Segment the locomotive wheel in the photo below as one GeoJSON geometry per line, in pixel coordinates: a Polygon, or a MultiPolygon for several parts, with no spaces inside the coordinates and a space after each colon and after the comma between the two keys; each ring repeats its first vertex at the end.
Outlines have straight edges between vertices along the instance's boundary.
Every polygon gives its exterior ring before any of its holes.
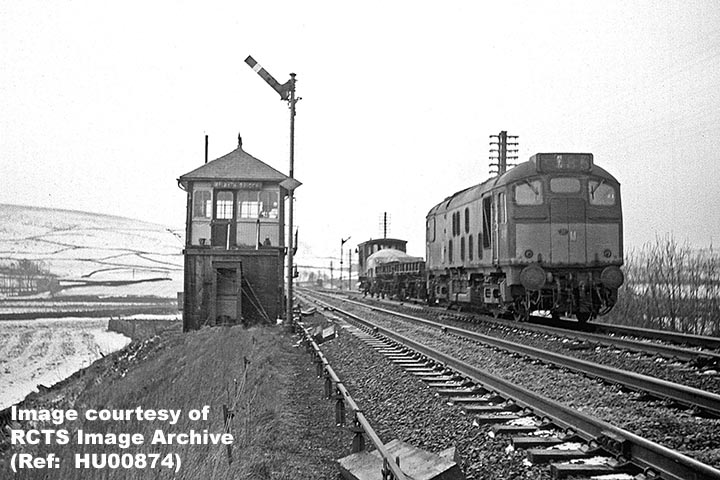
{"type": "Polygon", "coordinates": [[[600,305],[598,312],[598,316],[604,315],[610,312],[614,306],[617,298],[617,293],[612,291],[608,289],[604,289],[602,292],[598,292],[597,300],[600,305]]]}
{"type": "Polygon", "coordinates": [[[525,322],[529,320],[530,312],[528,307],[528,303],[525,297],[523,296],[515,299],[513,307],[513,314],[515,321],[521,322],[525,322]]]}
{"type": "Polygon", "coordinates": [[[589,320],[591,316],[591,312],[578,312],[577,311],[576,316],[577,319],[580,324],[584,324],[589,320]]]}

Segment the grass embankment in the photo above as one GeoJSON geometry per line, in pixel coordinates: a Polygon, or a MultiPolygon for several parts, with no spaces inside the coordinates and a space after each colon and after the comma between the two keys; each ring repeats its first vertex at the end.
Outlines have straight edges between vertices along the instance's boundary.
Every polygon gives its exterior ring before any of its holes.
{"type": "Polygon", "coordinates": [[[680,244],[671,237],[646,244],[641,248],[630,250],[626,255],[624,270],[626,280],[619,292],[618,303],[604,321],[656,329],[669,330],[694,334],[720,336],[720,254],[711,247],[696,251],[686,244],[680,244]]]}
{"type": "Polygon", "coordinates": [[[134,340],[139,340],[153,337],[157,335],[169,334],[173,331],[178,332],[182,331],[182,322],[178,320],[166,320],[136,319],[110,318],[108,322],[108,330],[122,334],[134,340]]]}
{"type": "Polygon", "coordinates": [[[77,410],[80,418],[58,426],[51,423],[19,422],[12,427],[22,429],[61,428],[69,430],[70,443],[66,445],[12,446],[4,452],[0,474],[2,478],[33,479],[127,478],[132,479],[231,479],[255,478],[260,479],[333,478],[337,469],[333,461],[343,453],[334,422],[332,403],[322,399],[323,385],[314,375],[314,367],[308,355],[291,345],[294,339],[275,327],[249,329],[233,328],[209,328],[186,334],[174,332],[142,342],[134,342],[125,350],[109,356],[66,382],[60,389],[28,399],[20,408],[71,408],[77,410]],[[80,469],[75,466],[75,455],[85,453],[145,454],[158,453],[163,457],[170,453],[179,455],[182,465],[178,473],[158,464],[155,469],[94,468],[80,469]],[[226,432],[224,406],[235,412],[227,427],[235,438],[230,463],[227,446],[222,444],[178,445],[150,444],[158,429],[164,434],[196,432],[218,434],[226,432]],[[135,410],[139,407],[158,410],[181,410],[178,423],[132,419],[128,421],[88,421],[82,417],[89,410],[135,410]],[[8,461],[12,453],[28,452],[40,457],[53,452],[63,460],[59,469],[27,470],[11,474],[8,461]],[[145,441],[142,445],[121,448],[117,445],[77,445],[77,430],[101,434],[140,433],[145,441]],[[191,420],[187,417],[191,410],[200,410],[205,406],[210,406],[208,419],[191,420]]]}

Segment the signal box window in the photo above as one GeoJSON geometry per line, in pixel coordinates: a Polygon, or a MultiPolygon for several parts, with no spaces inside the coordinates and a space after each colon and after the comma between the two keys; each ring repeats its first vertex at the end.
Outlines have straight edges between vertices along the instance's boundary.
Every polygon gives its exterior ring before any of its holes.
{"type": "Polygon", "coordinates": [[[595,205],[610,206],[615,205],[615,190],[612,186],[607,184],[602,181],[588,181],[588,187],[590,204],[595,205]]]}
{"type": "Polygon", "coordinates": [[[567,177],[555,177],[550,180],[550,190],[555,193],[576,193],[580,192],[581,187],[579,178],[567,177]]]}
{"type": "Polygon", "coordinates": [[[539,180],[535,180],[529,181],[527,180],[521,183],[520,183],[515,186],[515,203],[518,205],[540,205],[543,203],[542,186],[542,182],[539,180]]]}
{"type": "Polygon", "coordinates": [[[238,191],[238,203],[240,215],[240,218],[250,218],[254,219],[259,218],[260,212],[260,202],[258,199],[258,191],[238,191]]]}
{"type": "Polygon", "coordinates": [[[195,190],[193,196],[193,218],[211,218],[212,214],[212,208],[211,191],[207,190],[195,190]]]}
{"type": "Polygon", "coordinates": [[[260,205],[260,216],[264,218],[269,218],[274,219],[278,218],[278,207],[279,203],[278,196],[278,192],[274,191],[261,191],[259,195],[260,205]]]}
{"type": "Polygon", "coordinates": [[[216,210],[215,219],[233,219],[234,209],[233,210],[234,204],[233,193],[229,191],[221,191],[217,193],[216,200],[216,210]]]}

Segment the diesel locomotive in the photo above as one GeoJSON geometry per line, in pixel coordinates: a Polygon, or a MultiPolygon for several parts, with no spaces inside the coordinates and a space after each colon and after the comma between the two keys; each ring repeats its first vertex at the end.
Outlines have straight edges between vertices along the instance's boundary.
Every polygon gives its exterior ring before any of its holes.
{"type": "Polygon", "coordinates": [[[623,232],[620,184],[614,177],[594,163],[591,153],[539,153],[505,173],[449,196],[432,208],[426,216],[426,283],[428,300],[432,303],[476,306],[498,315],[511,314],[518,320],[526,320],[532,311],[543,310],[555,317],[574,315],[581,323],[609,312],[616,302],[618,288],[623,284],[623,232]]]}

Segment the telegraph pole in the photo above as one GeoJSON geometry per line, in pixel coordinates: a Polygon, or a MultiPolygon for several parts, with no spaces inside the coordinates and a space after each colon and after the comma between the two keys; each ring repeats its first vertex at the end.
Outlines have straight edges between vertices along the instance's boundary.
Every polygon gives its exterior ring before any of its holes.
{"type": "Polygon", "coordinates": [[[383,238],[387,238],[388,231],[389,227],[390,216],[387,212],[383,212],[383,214],[380,220],[379,221],[379,226],[382,232],[383,238]]]}
{"type": "Polygon", "coordinates": [[[508,142],[508,139],[512,140],[516,140],[520,137],[516,136],[508,135],[506,131],[502,131],[497,135],[490,135],[490,138],[497,138],[497,141],[491,141],[490,145],[496,145],[497,148],[490,149],[490,161],[497,160],[497,163],[490,163],[490,167],[497,167],[497,171],[490,170],[490,173],[500,175],[504,174],[507,170],[508,166],[515,166],[515,164],[508,164],[508,160],[517,160],[517,149],[509,149],[508,147],[518,146],[518,142],[508,142]],[[509,154],[516,154],[514,155],[507,155],[509,154]]]}
{"type": "Polygon", "coordinates": [[[350,236],[345,239],[341,239],[340,260],[340,266],[339,270],[340,272],[339,289],[342,290],[343,286],[342,273],[343,275],[343,250],[344,244],[351,238],[350,236]]]}
{"type": "Polygon", "coordinates": [[[282,101],[288,101],[290,112],[289,178],[280,183],[280,186],[287,190],[289,203],[288,208],[287,276],[286,321],[288,325],[292,320],[293,298],[293,257],[295,253],[293,243],[293,232],[294,190],[302,184],[294,178],[294,139],[296,104],[301,98],[296,96],[296,73],[290,73],[290,79],[282,85],[250,56],[244,60],[259,76],[279,94],[282,101]]]}
{"type": "Polygon", "coordinates": [[[348,291],[352,290],[351,284],[352,268],[352,250],[350,247],[348,250],[348,291]]]}

